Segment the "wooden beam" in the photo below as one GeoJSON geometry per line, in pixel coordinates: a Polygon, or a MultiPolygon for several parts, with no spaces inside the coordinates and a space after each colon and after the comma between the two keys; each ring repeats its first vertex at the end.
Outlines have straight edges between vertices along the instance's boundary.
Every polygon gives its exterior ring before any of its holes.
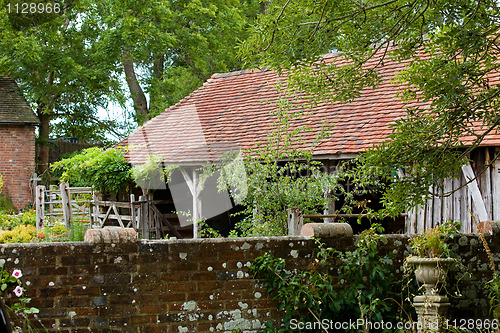
{"type": "MultiPolygon", "coordinates": [[[[491,166],[488,166],[484,172],[482,176],[482,188],[481,188],[488,218],[488,220],[492,220],[493,216],[492,215],[492,200],[491,177],[491,166]]],[[[485,160],[483,165],[483,169],[491,162],[490,159],[489,149],[487,146],[485,149],[485,160]]]]}
{"type": "Polygon", "coordinates": [[[418,205],[416,210],[417,218],[417,225],[416,232],[417,234],[422,233],[425,229],[425,224],[426,206],[424,205],[418,205]]]}
{"type": "Polygon", "coordinates": [[[64,218],[64,222],[67,229],[69,230],[70,226],[70,222],[72,217],[71,205],[70,196],[69,185],[66,183],[61,183],[60,186],[60,193],[64,218]]]}
{"type": "MultiPolygon", "coordinates": [[[[492,177],[492,220],[500,220],[500,160],[496,159],[493,164],[492,177]]],[[[500,152],[500,148],[498,146],[495,150],[495,156],[500,152]]]]}
{"type": "Polygon", "coordinates": [[[193,180],[191,177],[184,168],[180,168],[181,174],[182,174],[185,181],[189,189],[191,194],[194,196],[195,192],[195,189],[193,185],[193,180]]]}
{"type": "Polygon", "coordinates": [[[477,215],[478,213],[479,222],[489,221],[488,216],[486,208],[476,179],[470,163],[468,163],[461,167],[466,181],[469,182],[467,186],[475,208],[477,215]]]}
{"type": "Polygon", "coordinates": [[[176,227],[172,225],[168,219],[162,214],[154,204],[151,204],[151,208],[155,215],[163,222],[165,226],[169,228],[169,231],[173,233],[173,235],[179,239],[181,239],[183,238],[181,234],[178,231],[176,227]]]}
{"type": "MultiPolygon", "coordinates": [[[[425,208],[426,212],[425,217],[425,225],[424,230],[427,230],[435,227],[435,225],[433,219],[433,212],[434,212],[433,208],[433,204],[434,202],[433,197],[431,197],[426,200],[426,204],[425,208]]],[[[431,185],[429,188],[429,193],[433,193],[434,187],[431,185]]]]}
{"type": "Polygon", "coordinates": [[[453,206],[452,221],[461,221],[460,212],[460,207],[461,203],[460,198],[460,190],[458,190],[461,185],[461,180],[460,182],[461,177],[456,177],[458,178],[453,179],[453,183],[452,187],[453,193],[453,206]]]}
{"type": "Polygon", "coordinates": [[[39,184],[36,188],[36,228],[39,230],[43,228],[44,226],[44,217],[45,219],[44,212],[45,205],[44,194],[45,186],[39,184]]]}
{"type": "Polygon", "coordinates": [[[193,238],[199,238],[198,222],[202,216],[201,211],[202,207],[200,197],[201,189],[202,185],[199,180],[199,176],[196,168],[192,168],[192,173],[190,176],[184,168],[180,168],[181,172],[191,193],[193,202],[192,205],[193,238]]]}
{"type": "Polygon", "coordinates": [[[434,186],[434,190],[437,195],[433,197],[433,226],[435,227],[442,224],[442,188],[444,188],[440,185],[438,186],[434,186]]]}
{"type": "Polygon", "coordinates": [[[453,220],[453,198],[452,194],[448,194],[452,191],[453,185],[453,179],[445,179],[444,182],[443,191],[446,196],[442,198],[443,202],[443,214],[442,218],[444,222],[451,221],[453,220]]]}

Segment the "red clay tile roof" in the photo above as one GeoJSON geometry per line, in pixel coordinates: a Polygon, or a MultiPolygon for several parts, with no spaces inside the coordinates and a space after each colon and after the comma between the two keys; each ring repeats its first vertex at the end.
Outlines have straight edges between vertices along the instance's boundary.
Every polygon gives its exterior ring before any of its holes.
{"type": "MultiPolygon", "coordinates": [[[[165,163],[195,164],[217,159],[224,151],[256,148],[257,143],[266,143],[266,136],[271,129],[275,120],[273,113],[278,109],[276,105],[280,96],[276,88],[277,84],[286,84],[286,78],[273,71],[265,71],[253,70],[213,75],[203,86],[178,103],[137,129],[127,138],[118,145],[130,147],[127,157],[131,163],[136,164],[145,162],[149,154],[160,155],[165,163]]],[[[385,140],[391,131],[389,125],[405,114],[403,102],[395,96],[400,87],[390,80],[405,66],[395,61],[386,61],[379,71],[383,79],[377,89],[364,88],[360,96],[350,103],[319,104],[308,111],[310,115],[297,118],[293,121],[294,126],[309,125],[313,130],[302,137],[303,143],[295,143],[295,148],[303,148],[312,144],[315,137],[314,132],[319,132],[323,121],[327,121],[329,125],[334,125],[330,137],[323,139],[313,152],[316,157],[347,154],[357,154],[385,140]]],[[[500,135],[490,135],[482,145],[500,145],[500,135]]],[[[336,58],[332,55],[325,57],[328,62],[336,58]]],[[[301,105],[299,100],[293,103],[301,105]]]]}
{"type": "Polygon", "coordinates": [[[0,124],[38,124],[39,122],[38,118],[37,118],[21,93],[17,84],[13,79],[6,77],[0,77],[0,124]]]}

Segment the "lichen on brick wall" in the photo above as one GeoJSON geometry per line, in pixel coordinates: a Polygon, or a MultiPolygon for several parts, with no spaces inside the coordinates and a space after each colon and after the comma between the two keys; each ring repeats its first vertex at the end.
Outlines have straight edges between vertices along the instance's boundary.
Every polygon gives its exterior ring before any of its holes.
{"type": "MultiPolygon", "coordinates": [[[[277,257],[285,258],[291,269],[306,269],[316,256],[317,245],[312,239],[297,237],[274,237],[268,238],[175,240],[141,241],[134,243],[114,243],[110,244],[72,243],[10,244],[0,245],[0,260],[4,261],[7,269],[21,268],[24,275],[22,279],[28,297],[32,297],[32,305],[40,309],[40,319],[50,331],[68,332],[90,328],[92,332],[126,331],[141,332],[229,332],[236,330],[243,332],[258,332],[268,320],[280,321],[281,314],[276,308],[276,302],[271,300],[262,285],[249,274],[248,268],[258,256],[268,252],[277,257]]],[[[459,294],[451,300],[453,305],[451,314],[460,318],[483,317],[488,315],[488,305],[484,293],[484,285],[491,277],[487,256],[478,237],[474,235],[460,235],[454,248],[460,255],[461,266],[453,269],[464,276],[449,285],[451,291],[459,290],[459,294]]],[[[392,263],[396,275],[401,276],[404,257],[408,255],[406,235],[387,235],[387,243],[380,246],[382,251],[396,253],[392,263]]],[[[356,242],[355,238],[322,239],[327,246],[342,250],[351,250],[356,242]]],[[[497,265],[500,260],[500,239],[496,235],[488,237],[497,265]]],[[[337,268],[330,267],[333,274],[337,268]]]]}

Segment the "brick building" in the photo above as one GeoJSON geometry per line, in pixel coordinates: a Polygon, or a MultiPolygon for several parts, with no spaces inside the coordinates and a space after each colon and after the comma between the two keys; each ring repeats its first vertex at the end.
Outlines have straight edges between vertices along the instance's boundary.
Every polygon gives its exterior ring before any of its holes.
{"type": "Polygon", "coordinates": [[[0,77],[0,172],[3,178],[4,184],[2,191],[6,194],[11,197],[13,204],[16,209],[23,209],[31,203],[30,178],[35,170],[35,127],[39,122],[37,118],[21,93],[18,86],[14,80],[6,77],[0,77]]]}

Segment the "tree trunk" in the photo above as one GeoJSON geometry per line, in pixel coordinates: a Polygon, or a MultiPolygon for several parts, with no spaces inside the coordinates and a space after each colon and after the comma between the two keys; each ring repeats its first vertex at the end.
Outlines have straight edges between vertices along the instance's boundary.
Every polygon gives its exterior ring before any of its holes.
{"type": "Polygon", "coordinates": [[[134,65],[132,57],[129,50],[125,49],[123,59],[123,64],[127,82],[131,95],[139,124],[143,123],[147,119],[148,111],[148,107],[146,97],[143,90],[139,84],[135,72],[134,65]]]}
{"type": "Polygon", "coordinates": [[[267,6],[269,5],[269,1],[264,1],[260,3],[260,6],[259,10],[260,14],[264,15],[266,14],[267,6]]]}
{"type": "Polygon", "coordinates": [[[37,115],[40,121],[38,143],[38,172],[41,173],[45,172],[48,168],[49,160],[49,148],[48,143],[50,131],[50,114],[45,112],[45,105],[39,102],[37,110],[37,115]]]}
{"type": "MultiPolygon", "coordinates": [[[[164,67],[164,54],[153,54],[153,75],[154,79],[153,84],[160,85],[160,89],[162,84],[159,84],[163,81],[164,67]]],[[[158,89],[153,89],[150,95],[150,103],[149,110],[151,111],[162,112],[160,103],[160,99],[156,97],[160,94],[159,93],[158,89]]]]}

